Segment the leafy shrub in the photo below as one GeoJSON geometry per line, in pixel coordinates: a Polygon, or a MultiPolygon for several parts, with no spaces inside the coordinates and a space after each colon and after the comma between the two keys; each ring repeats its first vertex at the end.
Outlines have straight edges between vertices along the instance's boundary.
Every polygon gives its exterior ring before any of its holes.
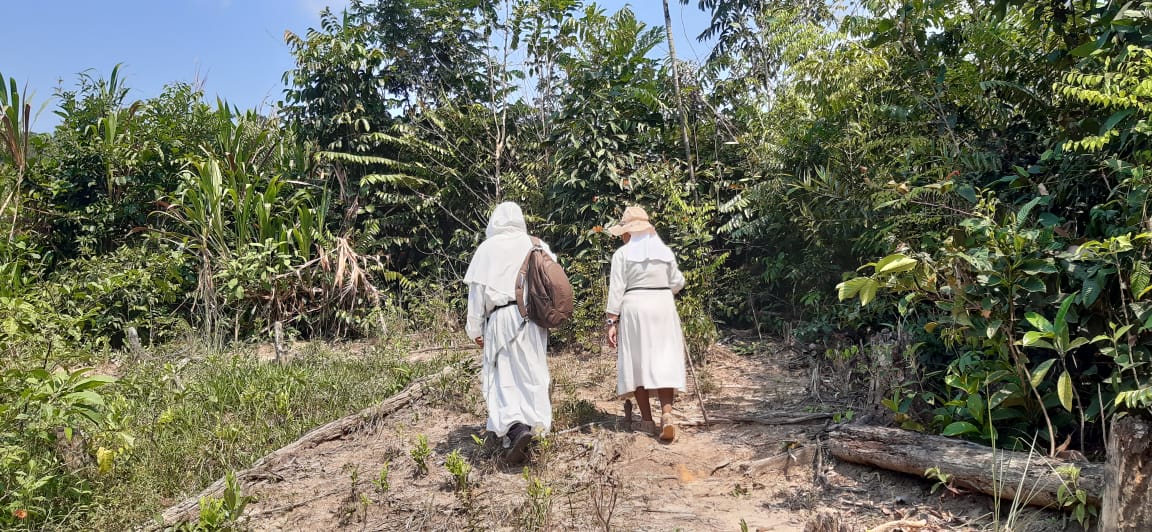
{"type": "Polygon", "coordinates": [[[86,505],[91,501],[94,487],[90,479],[95,472],[89,464],[91,452],[86,439],[108,428],[108,417],[101,388],[114,381],[111,377],[91,374],[89,369],[69,371],[59,368],[52,371],[41,369],[7,369],[0,377],[0,488],[0,526],[30,528],[60,520],[71,513],[74,506],[86,505]]]}
{"type": "MultiPolygon", "coordinates": [[[[950,238],[936,256],[893,254],[869,265],[874,273],[847,280],[839,285],[840,299],[859,298],[862,305],[881,299],[904,315],[922,313],[931,317],[924,329],[943,341],[935,348],[920,347],[921,357],[937,356],[943,365],[942,382],[937,382],[921,397],[934,406],[932,426],[946,435],[963,435],[987,441],[1006,440],[1018,448],[1036,431],[1052,451],[1064,435],[1079,434],[1081,447],[1086,446],[1085,428],[1098,423],[1152,380],[1145,363],[1151,356],[1143,339],[1150,330],[1152,313],[1144,301],[1149,287],[1142,258],[1152,234],[1123,235],[1070,248],[1055,235],[1059,220],[1043,212],[1034,225],[1029,214],[1045,201],[1040,196],[1016,210],[1002,211],[997,201],[988,198],[979,205],[980,216],[963,221],[963,231],[950,238]]],[[[907,413],[907,405],[892,399],[890,406],[907,413]]]]}

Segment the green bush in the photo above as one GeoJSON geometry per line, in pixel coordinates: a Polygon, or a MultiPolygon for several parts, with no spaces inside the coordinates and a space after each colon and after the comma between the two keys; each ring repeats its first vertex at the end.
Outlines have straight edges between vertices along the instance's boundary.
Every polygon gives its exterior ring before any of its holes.
{"type": "Polygon", "coordinates": [[[110,427],[103,388],[115,380],[109,376],[91,374],[89,369],[69,371],[58,368],[52,371],[41,369],[7,369],[0,377],[0,526],[7,528],[34,528],[75,518],[75,509],[85,509],[93,500],[95,487],[91,479],[101,471],[91,465],[91,457],[97,454],[88,442],[110,427]]]}

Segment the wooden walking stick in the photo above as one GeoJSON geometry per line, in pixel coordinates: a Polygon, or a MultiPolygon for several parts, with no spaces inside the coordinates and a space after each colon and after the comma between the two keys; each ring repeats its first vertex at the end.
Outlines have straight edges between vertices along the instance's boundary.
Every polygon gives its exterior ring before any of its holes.
{"type": "Polygon", "coordinates": [[[690,351],[686,345],[685,347],[685,351],[688,362],[688,366],[691,372],[694,384],[696,394],[703,418],[703,426],[709,426],[708,416],[703,402],[702,395],[690,351]]]}

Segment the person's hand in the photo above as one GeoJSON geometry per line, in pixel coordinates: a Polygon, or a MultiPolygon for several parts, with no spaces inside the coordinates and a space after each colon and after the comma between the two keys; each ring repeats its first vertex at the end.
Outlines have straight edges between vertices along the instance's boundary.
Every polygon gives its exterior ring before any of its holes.
{"type": "Polygon", "coordinates": [[[484,340],[482,336],[478,337],[477,336],[474,340],[476,344],[482,348],[483,348],[484,344],[484,340]]]}
{"type": "Polygon", "coordinates": [[[613,325],[608,326],[606,333],[608,342],[611,348],[617,348],[617,328],[616,324],[611,324],[613,325]]]}

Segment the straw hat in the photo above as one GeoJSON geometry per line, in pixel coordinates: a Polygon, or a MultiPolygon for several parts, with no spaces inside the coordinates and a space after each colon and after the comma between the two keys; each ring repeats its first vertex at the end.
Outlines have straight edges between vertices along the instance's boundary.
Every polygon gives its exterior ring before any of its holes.
{"type": "Polygon", "coordinates": [[[615,236],[620,236],[626,233],[633,233],[649,231],[654,231],[654,227],[649,221],[649,216],[643,208],[635,206],[625,208],[623,216],[618,224],[611,227],[607,228],[607,232],[615,236]]]}

